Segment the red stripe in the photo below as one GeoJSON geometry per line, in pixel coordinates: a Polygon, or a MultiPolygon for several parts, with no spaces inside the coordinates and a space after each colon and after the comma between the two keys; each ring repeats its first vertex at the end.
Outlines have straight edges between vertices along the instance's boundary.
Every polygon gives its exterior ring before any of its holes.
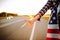
{"type": "Polygon", "coordinates": [[[60,39],[54,38],[48,38],[45,40],[60,40],[60,39]]]}
{"type": "Polygon", "coordinates": [[[59,33],[59,29],[48,29],[48,33],[59,33]]]}

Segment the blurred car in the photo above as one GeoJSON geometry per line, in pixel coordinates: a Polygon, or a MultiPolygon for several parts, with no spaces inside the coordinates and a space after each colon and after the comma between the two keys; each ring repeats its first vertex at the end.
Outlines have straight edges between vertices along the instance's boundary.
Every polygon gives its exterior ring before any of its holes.
{"type": "Polygon", "coordinates": [[[7,19],[12,19],[13,17],[14,16],[11,16],[7,17],[7,19]]]}

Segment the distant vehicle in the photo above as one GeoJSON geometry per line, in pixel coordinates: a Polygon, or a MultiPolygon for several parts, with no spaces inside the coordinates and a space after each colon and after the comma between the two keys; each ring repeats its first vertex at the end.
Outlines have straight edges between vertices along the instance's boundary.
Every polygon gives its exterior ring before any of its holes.
{"type": "Polygon", "coordinates": [[[12,19],[14,17],[12,16],[8,16],[7,19],[12,19]]]}

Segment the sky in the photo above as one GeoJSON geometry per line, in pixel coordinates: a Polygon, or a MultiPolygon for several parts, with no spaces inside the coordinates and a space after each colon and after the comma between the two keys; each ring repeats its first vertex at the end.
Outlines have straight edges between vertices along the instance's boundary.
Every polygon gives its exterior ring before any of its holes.
{"type": "MultiPolygon", "coordinates": [[[[38,13],[47,2],[47,0],[0,0],[0,12],[5,12],[16,13],[20,15],[34,15],[38,13]]],[[[47,10],[47,13],[51,13],[50,9],[48,12],[47,10]]]]}

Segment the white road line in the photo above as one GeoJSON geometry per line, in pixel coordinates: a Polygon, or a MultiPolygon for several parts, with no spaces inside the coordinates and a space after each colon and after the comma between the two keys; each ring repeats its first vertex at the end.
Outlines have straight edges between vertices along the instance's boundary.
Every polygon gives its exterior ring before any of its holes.
{"type": "Polygon", "coordinates": [[[24,26],[28,23],[24,23],[20,28],[24,28],[24,26]]]}
{"type": "Polygon", "coordinates": [[[20,20],[14,21],[13,22],[2,25],[0,25],[0,28],[10,25],[14,23],[20,22],[25,20],[22,20],[24,19],[20,20]]]}
{"type": "Polygon", "coordinates": [[[34,33],[36,24],[38,22],[34,22],[32,30],[31,35],[29,40],[33,40],[34,33]]]}

